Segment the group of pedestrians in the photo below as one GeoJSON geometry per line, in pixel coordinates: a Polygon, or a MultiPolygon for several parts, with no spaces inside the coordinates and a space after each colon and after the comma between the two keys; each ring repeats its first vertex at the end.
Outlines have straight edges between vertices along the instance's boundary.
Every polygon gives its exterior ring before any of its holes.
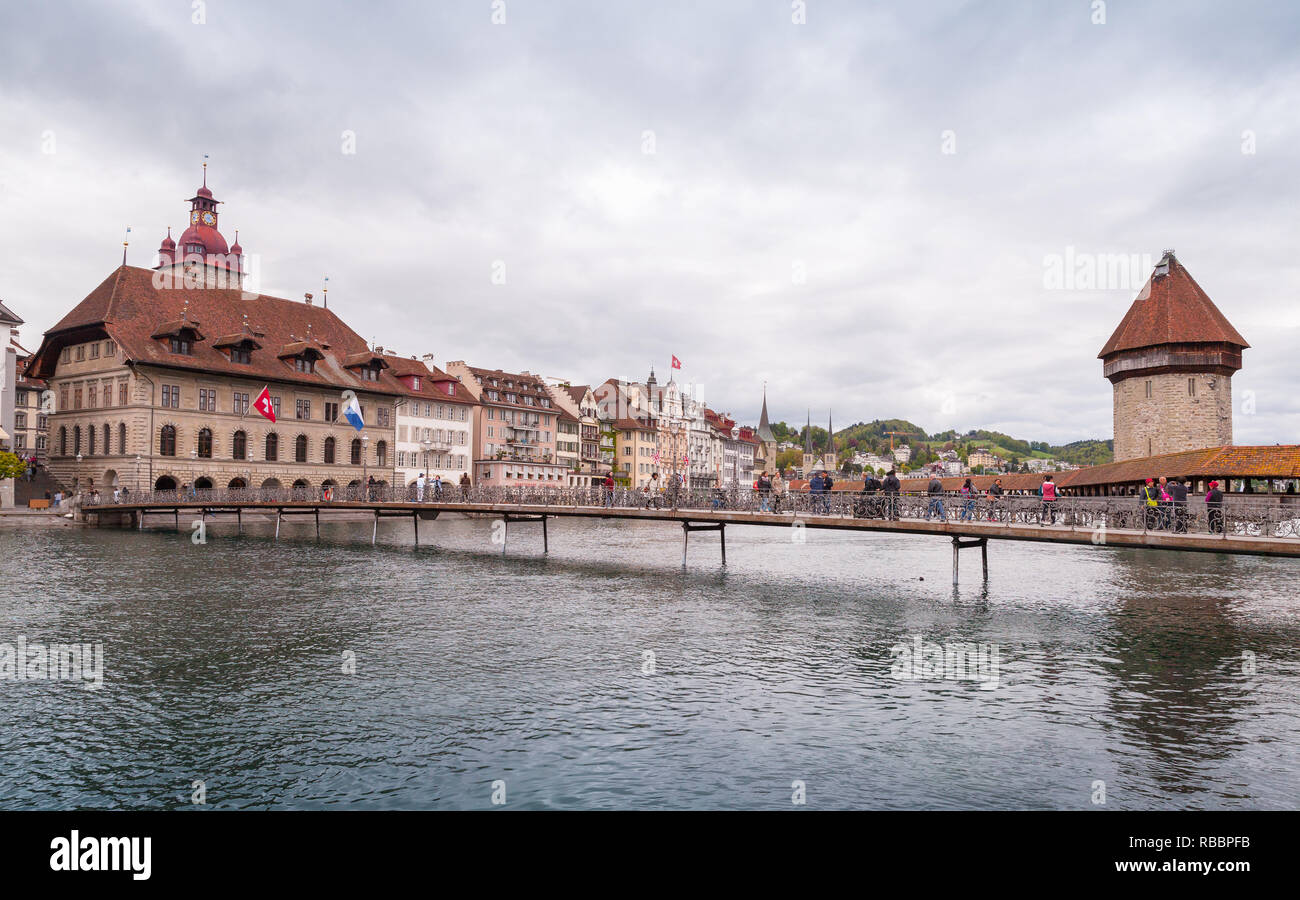
{"type": "MultiPolygon", "coordinates": [[[[1186,533],[1190,516],[1188,509],[1188,498],[1190,490],[1190,479],[1176,477],[1171,479],[1163,476],[1158,479],[1148,478],[1139,495],[1143,503],[1146,530],[1167,530],[1176,533],[1186,533]]],[[[1208,528],[1211,533],[1222,533],[1224,528],[1223,505],[1224,496],[1217,481],[1209,481],[1206,495],[1207,519],[1208,528]]]]}
{"type": "Polygon", "coordinates": [[[433,502],[440,502],[443,498],[444,483],[439,475],[435,474],[432,480],[427,479],[426,474],[421,472],[415,482],[417,502],[424,503],[426,488],[430,491],[433,502]]]}

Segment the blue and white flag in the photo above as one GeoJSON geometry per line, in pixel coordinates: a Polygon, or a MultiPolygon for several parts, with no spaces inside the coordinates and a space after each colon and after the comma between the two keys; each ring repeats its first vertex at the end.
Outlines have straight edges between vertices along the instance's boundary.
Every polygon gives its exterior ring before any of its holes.
{"type": "Polygon", "coordinates": [[[353,425],[357,432],[363,430],[365,426],[362,410],[356,397],[354,395],[344,408],[343,413],[344,418],[353,425]]]}

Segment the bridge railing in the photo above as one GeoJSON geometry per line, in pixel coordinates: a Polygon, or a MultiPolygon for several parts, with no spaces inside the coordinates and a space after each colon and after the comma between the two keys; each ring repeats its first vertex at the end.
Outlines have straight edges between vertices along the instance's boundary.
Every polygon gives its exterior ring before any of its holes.
{"type": "Polygon", "coordinates": [[[163,507],[175,503],[215,507],[235,503],[306,503],[333,505],[398,502],[427,504],[452,503],[492,506],[513,505],[523,506],[739,512],[791,517],[832,517],[987,523],[1015,526],[1052,525],[1091,530],[1115,529],[1300,538],[1300,502],[1291,496],[1260,497],[1226,496],[1221,506],[1209,507],[1203,496],[1190,498],[1186,503],[1148,507],[1137,497],[1062,497],[1048,503],[1033,495],[967,496],[959,494],[828,492],[762,492],[749,489],[689,489],[648,491],[620,487],[608,492],[601,487],[484,486],[464,487],[449,483],[440,489],[377,485],[334,487],[327,492],[319,488],[189,490],[124,493],[119,502],[163,507]]]}

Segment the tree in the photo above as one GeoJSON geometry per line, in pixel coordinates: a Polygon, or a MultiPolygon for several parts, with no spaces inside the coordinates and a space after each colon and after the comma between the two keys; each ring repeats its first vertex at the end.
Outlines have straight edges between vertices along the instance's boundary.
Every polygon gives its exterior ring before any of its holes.
{"type": "Polygon", "coordinates": [[[0,480],[20,477],[26,473],[28,467],[26,462],[16,455],[6,451],[0,451],[0,480]]]}
{"type": "Polygon", "coordinates": [[[802,465],[802,451],[798,450],[787,450],[777,454],[775,464],[777,468],[782,471],[799,467],[802,465]]]}

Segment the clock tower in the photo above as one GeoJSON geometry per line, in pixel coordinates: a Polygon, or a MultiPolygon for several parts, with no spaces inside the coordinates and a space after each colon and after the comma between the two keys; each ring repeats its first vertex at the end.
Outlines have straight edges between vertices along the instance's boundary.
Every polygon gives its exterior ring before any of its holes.
{"type": "Polygon", "coordinates": [[[220,201],[216,200],[206,184],[206,161],[202,185],[188,201],[191,205],[188,226],[177,241],[172,240],[169,232],[159,249],[160,264],[155,269],[194,285],[202,284],[211,287],[241,288],[243,273],[243,251],[238,242],[229,247],[218,229],[220,201]]]}

